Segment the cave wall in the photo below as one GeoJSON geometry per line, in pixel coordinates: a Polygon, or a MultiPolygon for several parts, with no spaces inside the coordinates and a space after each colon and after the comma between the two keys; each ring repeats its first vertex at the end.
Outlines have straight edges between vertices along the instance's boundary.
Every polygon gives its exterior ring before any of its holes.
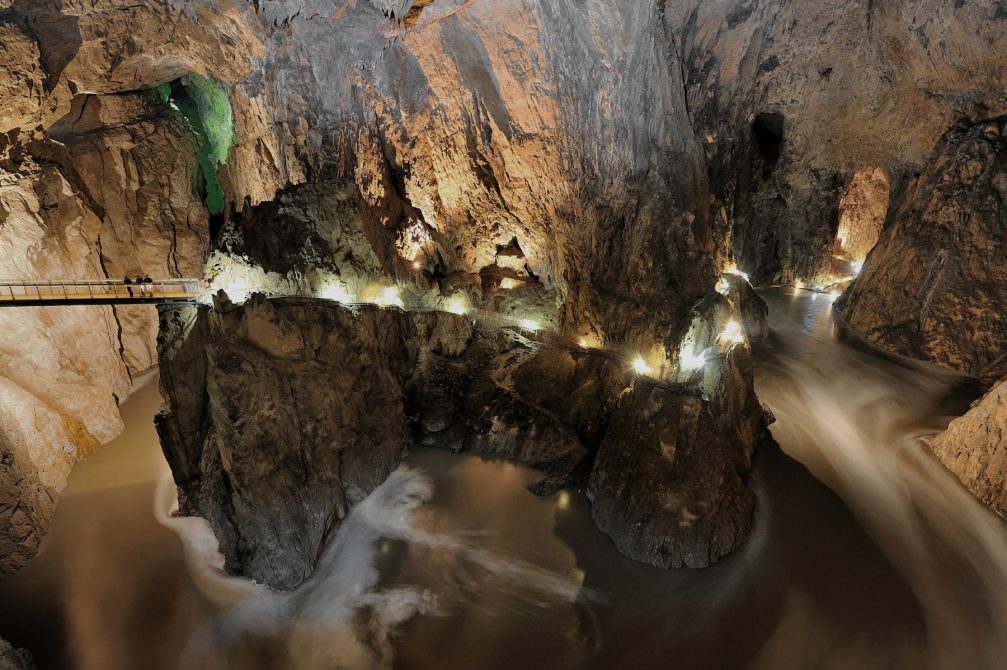
{"type": "Polygon", "coordinates": [[[825,281],[834,271],[830,260],[837,231],[840,200],[857,171],[869,166],[886,172],[894,186],[921,172],[941,134],[963,118],[978,120],[1007,112],[1007,97],[1002,86],[1006,57],[998,45],[1007,26],[1007,15],[998,1],[948,3],[936,0],[902,0],[866,3],[837,0],[809,3],[786,0],[710,2],[669,0],[667,9],[681,29],[681,48],[691,119],[708,157],[711,189],[711,216],[720,254],[729,255],[757,282],[825,281]],[[757,130],[760,114],[782,116],[782,138],[777,157],[761,148],[757,130]]]}
{"type": "MultiPolygon", "coordinates": [[[[529,488],[542,495],[574,485],[586,487],[595,521],[626,556],[660,567],[709,565],[741,544],[751,529],[755,497],[748,479],[755,447],[766,437],[766,416],[753,391],[748,345],[733,345],[710,355],[710,364],[676,384],[636,375],[627,361],[608,352],[594,351],[445,312],[412,313],[373,306],[349,308],[330,301],[299,297],[267,298],[258,294],[239,307],[219,293],[215,306],[162,306],[159,342],[162,393],[166,402],[155,423],[178,486],[181,513],[209,519],[229,569],[280,589],[292,589],[310,574],[323,548],[352,507],[383,481],[413,443],[512,459],[542,470],[544,479],[529,488]]],[[[735,308],[715,292],[692,314],[702,349],[711,348],[735,308]]]]}
{"type": "MultiPolygon", "coordinates": [[[[1004,115],[1004,51],[997,48],[1007,16],[998,2],[951,3],[915,0],[882,3],[670,0],[623,3],[560,0],[412,3],[354,0],[283,0],[138,3],[125,0],[0,0],[0,192],[5,272],[18,276],[198,275],[211,240],[191,129],[152,90],[185,76],[212,76],[227,89],[237,142],[218,172],[227,205],[219,249],[280,272],[320,268],[334,276],[383,276],[443,292],[457,289],[500,310],[526,310],[571,334],[672,359],[688,327],[692,306],[711,290],[721,267],[734,261],[758,282],[829,279],[843,208],[865,170],[879,171],[891,182],[887,225],[915,235],[900,211],[921,211],[919,174],[936,183],[943,168],[963,193],[973,181],[964,169],[927,163],[943,132],[1004,115]],[[487,278],[503,268],[522,289],[486,294],[487,278]],[[415,257],[407,252],[414,237],[426,240],[415,257]]],[[[32,533],[3,541],[30,555],[65,474],[76,459],[120,430],[114,406],[133,374],[153,361],[154,312],[103,308],[7,313],[2,376],[10,383],[2,429],[19,463],[14,479],[48,495],[30,515],[32,533]],[[49,419],[26,426],[27,411],[40,411],[49,419]]],[[[980,262],[959,264],[960,282],[985,286],[962,305],[936,292],[912,313],[869,308],[900,297],[897,273],[880,267],[897,233],[883,233],[848,301],[851,322],[879,344],[992,379],[1000,375],[1000,324],[987,308],[1001,298],[1001,278],[980,262]],[[949,315],[958,307],[980,312],[976,332],[952,328],[949,315]]],[[[998,260],[998,241],[981,217],[1001,216],[990,200],[971,225],[985,236],[974,259],[998,260]]],[[[984,193],[1000,192],[996,174],[983,172],[984,193]]],[[[929,259],[931,237],[906,252],[929,259]]]]}
{"type": "Polygon", "coordinates": [[[1003,516],[1007,513],[1007,377],[997,382],[984,397],[976,401],[965,415],[952,421],[945,431],[929,440],[929,444],[935,454],[977,498],[1003,516]]]}
{"type": "Polygon", "coordinates": [[[870,341],[886,349],[969,374],[989,384],[1007,374],[1007,278],[1007,122],[1003,117],[973,124],[963,123],[945,134],[918,180],[904,192],[862,274],[836,303],[847,321],[870,341]]]}
{"type": "MultiPolygon", "coordinates": [[[[4,3],[0,11],[0,211],[0,278],[7,280],[98,279],[143,273],[155,276],[199,276],[208,247],[207,214],[193,185],[196,171],[191,134],[146,92],[120,92],[71,73],[83,71],[68,61],[73,58],[94,61],[104,49],[83,49],[76,37],[80,21],[70,20],[45,3],[4,3]]],[[[4,483],[0,497],[0,575],[17,569],[36,552],[73,464],[122,431],[117,403],[129,390],[132,376],[156,363],[156,310],[152,307],[74,307],[0,309],[0,431],[4,454],[0,467],[4,483]]],[[[105,34],[101,25],[91,25],[93,40],[105,34]]]]}

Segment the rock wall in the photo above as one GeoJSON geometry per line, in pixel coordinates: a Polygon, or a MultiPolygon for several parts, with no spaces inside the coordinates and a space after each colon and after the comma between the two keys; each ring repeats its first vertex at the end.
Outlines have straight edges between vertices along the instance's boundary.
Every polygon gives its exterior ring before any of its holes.
{"type": "Polygon", "coordinates": [[[710,167],[711,214],[721,254],[733,254],[740,268],[751,274],[756,284],[773,281],[823,281],[836,272],[831,259],[839,222],[839,203],[859,170],[877,168],[889,176],[893,191],[922,170],[940,136],[962,118],[977,120],[1007,113],[1007,97],[1001,84],[1007,56],[989,46],[1001,42],[1007,19],[999,2],[946,3],[939,0],[899,0],[867,3],[837,0],[809,3],[774,0],[768,2],[669,0],[667,10],[673,24],[680,27],[681,49],[690,114],[696,134],[701,137],[710,167]]]}
{"type": "MultiPolygon", "coordinates": [[[[0,12],[0,194],[5,235],[12,235],[9,273],[50,278],[61,272],[117,277],[119,273],[198,274],[211,235],[192,129],[153,89],[189,76],[210,76],[225,86],[236,143],[217,171],[225,202],[217,259],[232,257],[261,273],[404,283],[414,292],[443,297],[460,291],[473,303],[516,318],[528,317],[604,346],[650,352],[671,366],[692,334],[692,310],[731,259],[758,281],[826,281],[838,271],[833,257],[842,226],[868,231],[849,252],[860,256],[877,227],[881,188],[863,189],[864,175],[884,175],[890,194],[886,231],[847,301],[851,324],[882,345],[992,379],[1003,375],[1002,323],[988,306],[1002,300],[1001,247],[990,226],[1000,214],[990,199],[965,214],[967,230],[943,221],[947,242],[915,227],[903,212],[925,213],[924,194],[999,193],[996,170],[928,161],[938,138],[964,118],[974,127],[1007,113],[1003,51],[994,48],[1006,27],[1001,3],[904,0],[886,3],[662,0],[631,2],[539,0],[408,2],[341,0],[203,0],[149,4],[124,0],[2,0],[0,12]],[[911,269],[890,251],[920,232],[911,269]],[[956,265],[955,239],[979,246],[956,265]],[[950,315],[963,309],[976,327],[965,332],[950,315]],[[949,286],[969,287],[967,297],[954,299],[949,286]],[[922,292],[904,296],[903,279],[922,292]],[[937,186],[943,168],[953,183],[937,186]]],[[[12,479],[34,478],[52,498],[72,461],[118,429],[113,400],[152,359],[153,314],[96,309],[9,315],[5,378],[13,382],[7,414],[47,407],[53,425],[21,443],[19,416],[5,416],[1,427],[21,464],[12,479]],[[43,357],[24,347],[37,341],[52,343],[43,357]]],[[[592,429],[571,418],[562,428],[562,468],[584,461],[573,445],[592,429]]],[[[691,417],[677,396],[653,399],[691,417]]],[[[35,502],[36,532],[52,508],[35,502]]],[[[747,316],[755,332],[764,330],[758,309],[747,316]]],[[[185,454],[203,453],[201,435],[185,454]]]]}
{"type": "Polygon", "coordinates": [[[0,638],[0,670],[35,670],[36,666],[32,657],[27,651],[21,649],[17,649],[4,640],[0,638]]]}
{"type": "Polygon", "coordinates": [[[1007,515],[1007,378],[997,382],[984,397],[974,403],[969,412],[952,422],[945,431],[928,441],[932,450],[977,498],[994,509],[1002,516],[1007,515]]]}
{"type": "MultiPolygon", "coordinates": [[[[207,215],[195,187],[196,164],[192,134],[176,117],[166,116],[151,93],[93,93],[106,87],[81,75],[73,59],[95,59],[102,48],[83,53],[71,37],[80,24],[42,3],[7,3],[0,12],[0,222],[0,280],[98,279],[143,273],[158,277],[199,275],[208,246],[207,215]]],[[[156,362],[156,311],[151,307],[61,307],[2,309],[0,315],[0,437],[4,451],[0,474],[4,482],[0,503],[0,576],[16,569],[35,553],[72,465],[122,430],[116,402],[129,390],[131,376],[156,362]]],[[[92,40],[99,40],[103,29],[94,25],[92,40]]]]}
{"type": "Polygon", "coordinates": [[[962,124],[945,134],[920,178],[905,190],[862,274],[837,303],[850,325],[884,348],[976,376],[989,384],[1007,374],[1007,277],[1007,246],[1003,224],[1007,219],[1007,123],[1001,118],[973,124],[962,124]]]}
{"type": "MultiPolygon", "coordinates": [[[[163,307],[160,341],[161,383],[166,406],[156,420],[163,448],[175,474],[182,513],[206,516],[219,538],[228,568],[284,590],[294,587],[310,573],[322,547],[352,506],[380,483],[412,443],[515,459],[543,470],[546,477],[532,488],[543,495],[565,486],[588,484],[597,522],[625,555],[656,565],[705,566],[737,547],[751,527],[754,496],[747,481],[754,447],[766,434],[766,420],[752,389],[747,346],[735,346],[722,358],[712,358],[703,375],[681,384],[659,383],[633,374],[629,362],[612,354],[524,336],[520,330],[474,324],[465,317],[442,312],[413,313],[370,307],[349,309],[325,300],[257,297],[239,307],[220,301],[217,307],[163,307]],[[641,526],[641,515],[653,521],[641,526]]],[[[725,300],[716,295],[718,316],[730,313],[725,300]]],[[[721,323],[709,323],[709,332],[720,332],[721,323]]]]}

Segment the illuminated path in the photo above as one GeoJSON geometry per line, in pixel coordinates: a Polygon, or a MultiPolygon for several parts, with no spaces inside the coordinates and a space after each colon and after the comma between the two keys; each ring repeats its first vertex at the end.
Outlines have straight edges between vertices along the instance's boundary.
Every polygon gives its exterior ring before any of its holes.
{"type": "Polygon", "coordinates": [[[0,307],[27,306],[99,305],[132,304],[151,304],[171,302],[195,302],[200,294],[200,280],[184,278],[179,279],[156,280],[148,284],[124,284],[122,280],[0,282],[0,307]]]}
{"type": "MultiPolygon", "coordinates": [[[[147,284],[126,284],[121,280],[77,280],[21,282],[0,282],[0,307],[58,306],[77,305],[111,305],[206,302],[209,295],[202,281],[194,278],[154,280],[147,284]]],[[[348,307],[371,305],[385,308],[396,307],[408,312],[448,312],[522,331],[541,343],[548,342],[626,361],[635,372],[657,380],[668,381],[666,372],[672,372],[666,364],[651,366],[642,356],[590,344],[582,338],[576,340],[531,319],[518,319],[468,307],[453,299],[441,308],[423,304],[405,306],[395,287],[387,287],[374,300],[359,301],[356,296],[343,290],[334,292],[324,290],[314,298],[338,303],[348,307]]],[[[682,359],[682,370],[688,375],[715,359],[723,357],[732,346],[745,341],[740,325],[732,320],[718,339],[718,345],[698,353],[690,352],[682,359]]],[[[268,289],[240,288],[240,295],[233,295],[231,299],[240,304],[251,294],[260,292],[268,297],[308,297],[291,295],[270,295],[268,289]]]]}

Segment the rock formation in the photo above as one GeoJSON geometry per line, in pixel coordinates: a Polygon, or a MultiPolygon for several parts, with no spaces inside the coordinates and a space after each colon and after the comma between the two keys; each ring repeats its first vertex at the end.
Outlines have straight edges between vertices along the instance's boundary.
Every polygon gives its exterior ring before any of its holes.
{"type": "Polygon", "coordinates": [[[977,498],[994,509],[1002,516],[1007,515],[1007,379],[1002,379],[963,416],[954,420],[944,432],[928,441],[936,455],[962,482],[977,498]]]}
{"type": "Polygon", "coordinates": [[[811,3],[731,1],[669,0],[666,12],[679,31],[690,117],[707,154],[710,174],[710,214],[721,253],[732,253],[741,269],[751,274],[756,285],[770,281],[826,281],[830,275],[847,273],[832,267],[832,256],[843,215],[840,207],[865,173],[885,176],[896,196],[922,171],[940,136],[962,119],[980,120],[1007,113],[1007,96],[1000,84],[1007,57],[989,45],[1002,42],[1007,16],[997,2],[970,3],[923,0],[860,3],[838,0],[811,3]]]}
{"type": "Polygon", "coordinates": [[[837,303],[849,324],[875,343],[887,349],[972,375],[988,383],[1007,375],[1007,272],[1007,245],[1003,226],[1007,218],[1007,123],[1003,118],[955,127],[943,137],[926,169],[912,186],[906,188],[862,274],[837,303]]]}
{"type": "MultiPolygon", "coordinates": [[[[662,0],[631,2],[528,0],[497,2],[364,0],[204,0],[139,4],[125,0],[0,0],[0,270],[16,278],[199,275],[214,239],[206,280],[244,295],[254,288],[280,293],[379,292],[398,284],[408,299],[458,300],[514,320],[531,320],[589,344],[642,353],[670,368],[706,350],[724,304],[705,302],[713,317],[694,313],[732,260],[758,281],[830,281],[863,256],[886,220],[863,275],[841,305],[854,327],[884,346],[993,380],[1004,375],[1002,245],[995,233],[1002,187],[999,119],[1007,110],[1002,84],[1006,56],[995,47],[1007,25],[1001,4],[898,0],[886,3],[662,0]]],[[[738,483],[747,468],[755,406],[744,355],[727,359],[720,382],[705,379],[699,400],[692,390],[638,384],[616,402],[609,387],[628,388],[604,363],[572,349],[506,347],[478,331],[464,347],[440,327],[408,319],[392,335],[417,356],[381,373],[422,439],[482,450],[513,449],[533,432],[553,435],[553,450],[516,456],[546,469],[542,490],[587,476],[588,464],[609,463],[612,472],[589,477],[600,524],[615,535],[640,520],[625,512],[630,476],[670,485],[662,464],[675,462],[676,477],[701,466],[686,449],[638,454],[610,429],[638,430],[678,446],[692,430],[738,448],[710,466],[726,475],[723,499],[700,473],[705,513],[732,520],[671,545],[642,535],[619,540],[622,550],[659,564],[698,564],[740,542],[751,507],[738,483]],[[472,392],[421,411],[420,396],[451,374],[472,392]],[[564,380],[565,397],[535,384],[536,369],[564,380]],[[501,404],[512,418],[498,424],[478,412],[481,403],[501,404]]],[[[1,498],[0,567],[12,570],[33,552],[72,462],[120,429],[114,406],[133,373],[153,362],[155,317],[151,309],[75,308],[0,315],[0,431],[5,454],[0,475],[20,493],[1,498]]],[[[230,564],[285,586],[300,580],[337,515],[288,500],[289,527],[221,494],[220,475],[228,466],[242,483],[264,475],[257,464],[201,460],[218,431],[270,445],[235,413],[255,409],[221,395],[238,360],[276,377],[283,365],[254,358],[243,335],[225,333],[244,311],[221,309],[161,321],[179,363],[171,374],[208,391],[188,398],[172,397],[172,413],[194,423],[163,428],[188,511],[210,515],[228,548],[230,564]],[[270,569],[275,556],[249,533],[254,518],[292,539],[297,565],[270,569]]],[[[339,505],[349,505],[395,462],[408,436],[401,432],[375,460],[373,473],[323,482],[339,505]]],[[[725,290],[749,336],[765,334],[765,311],[743,283],[725,290]]],[[[290,465],[296,473],[310,440],[334,438],[344,424],[312,419],[298,424],[290,465]]],[[[308,340],[295,358],[267,349],[300,376],[308,375],[308,340]]],[[[361,336],[333,313],[326,316],[348,341],[361,336]]],[[[699,513],[691,503],[666,507],[684,521],[699,513]]],[[[311,329],[305,319],[290,317],[289,329],[311,329]]],[[[374,355],[392,343],[366,340],[374,355]]]]}
{"type": "MultiPolygon", "coordinates": [[[[217,307],[163,307],[160,339],[161,381],[166,406],[156,420],[162,443],[178,484],[181,512],[210,519],[229,568],[278,588],[292,588],[309,575],[325,543],[352,506],[383,481],[412,443],[516,459],[545,471],[546,478],[532,488],[540,494],[587,482],[596,521],[625,555],[660,566],[705,566],[737,547],[750,530],[754,497],[747,481],[753,449],[765,434],[765,416],[752,390],[747,346],[733,346],[719,358],[712,352],[704,374],[688,383],[667,384],[634,375],[627,361],[611,354],[523,336],[520,330],[475,324],[466,317],[443,312],[413,313],[367,306],[351,308],[320,299],[255,297],[240,307],[220,297],[217,307]]],[[[723,320],[731,308],[717,295],[711,310],[723,320]]],[[[723,323],[708,323],[708,332],[720,332],[723,323]]]]}
{"type": "Polygon", "coordinates": [[[21,649],[16,649],[6,641],[0,638],[0,670],[35,670],[36,666],[29,652],[21,649]]]}

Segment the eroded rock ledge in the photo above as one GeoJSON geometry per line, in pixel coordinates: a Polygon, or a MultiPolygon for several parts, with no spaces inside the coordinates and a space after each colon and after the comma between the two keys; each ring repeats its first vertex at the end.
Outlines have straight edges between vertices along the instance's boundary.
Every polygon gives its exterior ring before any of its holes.
{"type": "Polygon", "coordinates": [[[976,123],[964,122],[948,131],[939,143],[927,167],[894,210],[861,275],[837,302],[849,324],[872,342],[891,351],[973,375],[989,384],[1007,374],[1007,273],[1007,246],[1004,242],[1004,222],[1007,217],[1007,116],[976,123]]]}
{"type": "Polygon", "coordinates": [[[976,497],[1003,516],[1007,516],[1007,378],[1003,378],[984,396],[975,402],[969,412],[952,422],[945,431],[928,442],[934,452],[976,497]]]}
{"type": "MultiPolygon", "coordinates": [[[[162,444],[178,484],[181,513],[207,517],[216,532],[228,568],[280,589],[291,589],[309,575],[324,544],[352,507],[382,481],[414,443],[512,458],[544,470],[545,479],[532,488],[544,494],[569,485],[586,485],[596,522],[626,555],[658,566],[705,566],[737,547],[750,531],[754,498],[747,481],[753,449],[766,434],[766,419],[752,389],[748,348],[738,345],[716,359],[689,384],[666,384],[633,375],[624,361],[606,353],[529,340],[517,330],[490,327],[447,312],[410,313],[367,306],[348,308],[333,302],[306,298],[266,299],[257,295],[243,305],[177,306],[161,308],[161,385],[166,404],[156,421],[162,444]]],[[[696,318],[728,312],[725,299],[715,295],[706,301],[696,318]]]]}

